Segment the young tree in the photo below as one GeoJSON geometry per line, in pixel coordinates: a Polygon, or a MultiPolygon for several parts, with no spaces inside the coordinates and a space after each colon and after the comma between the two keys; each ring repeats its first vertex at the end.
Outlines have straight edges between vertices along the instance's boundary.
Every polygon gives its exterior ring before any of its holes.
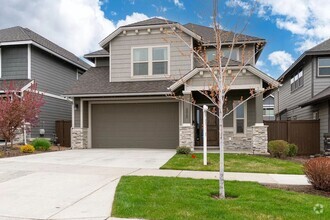
{"type": "Polygon", "coordinates": [[[0,135],[5,141],[5,145],[3,150],[7,150],[7,143],[11,141],[11,146],[13,145],[13,141],[16,135],[18,129],[24,129],[24,125],[28,122],[31,126],[35,126],[38,122],[38,116],[40,112],[40,108],[44,105],[43,95],[38,92],[36,84],[32,84],[30,88],[25,91],[21,91],[14,86],[16,85],[12,82],[7,84],[3,95],[0,96],[0,135]]]}
{"type": "MultiPolygon", "coordinates": [[[[242,52],[240,59],[239,70],[235,73],[229,73],[231,59],[225,58],[223,50],[225,46],[230,49],[229,56],[230,58],[234,48],[237,47],[238,38],[241,33],[236,33],[223,31],[220,27],[221,27],[219,20],[218,7],[218,0],[213,0],[213,26],[215,39],[215,43],[212,45],[215,49],[215,59],[211,62],[208,61],[206,57],[206,46],[191,46],[190,42],[186,42],[180,34],[180,32],[175,29],[170,30],[167,34],[175,35],[180,41],[184,42],[186,46],[190,48],[190,53],[193,53],[195,58],[211,73],[211,83],[209,79],[205,83],[209,89],[205,90],[201,90],[197,91],[209,100],[215,107],[208,110],[208,112],[218,118],[219,125],[219,129],[218,133],[219,137],[220,158],[219,167],[219,199],[225,199],[224,172],[224,119],[233,112],[241,105],[251,99],[261,95],[268,90],[275,88],[278,84],[274,80],[274,84],[270,84],[265,88],[257,91],[254,89],[250,89],[249,97],[244,97],[242,96],[238,103],[229,110],[227,103],[228,93],[239,75],[241,75],[243,70],[252,59],[254,59],[255,55],[263,49],[263,43],[257,43],[255,52],[249,54],[249,52],[245,52],[245,44],[240,44],[239,48],[242,52]],[[231,44],[228,46],[228,40],[230,37],[231,44]]],[[[171,97],[190,104],[198,108],[202,108],[201,106],[197,105],[195,100],[188,101],[181,96],[173,92],[172,93],[171,97]]]]}

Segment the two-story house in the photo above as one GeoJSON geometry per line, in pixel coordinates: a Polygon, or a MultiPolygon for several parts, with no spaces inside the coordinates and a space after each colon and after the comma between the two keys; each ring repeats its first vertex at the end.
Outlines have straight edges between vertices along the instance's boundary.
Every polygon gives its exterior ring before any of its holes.
{"type": "MultiPolygon", "coordinates": [[[[202,145],[202,109],[181,100],[174,99],[169,96],[173,92],[187,100],[193,100],[198,107],[207,104],[211,109],[212,105],[199,91],[207,91],[213,81],[210,73],[192,52],[191,48],[206,48],[200,52],[202,56],[206,57],[210,65],[215,58],[215,37],[213,29],[208,27],[192,24],[181,25],[180,23],[157,18],[147,20],[120,27],[100,42],[101,50],[86,55],[85,57],[95,63],[96,67],[89,69],[65,95],[74,99],[74,122],[72,130],[72,147],[77,148],[175,148],[181,146],[197,147],[202,145]]],[[[231,109],[244,97],[248,97],[251,89],[261,90],[270,84],[277,85],[276,81],[255,67],[261,52],[260,45],[265,45],[265,40],[255,37],[223,31],[223,61],[229,61],[228,74],[234,74],[243,69],[227,95],[227,110],[231,109]],[[235,39],[234,47],[231,53],[229,48],[235,39]]],[[[226,150],[232,150],[265,153],[267,149],[267,129],[263,122],[263,97],[259,96],[244,103],[225,118],[226,150]]],[[[209,113],[208,118],[208,146],[218,146],[218,119],[209,113]]]]}
{"type": "Polygon", "coordinates": [[[32,138],[39,137],[40,129],[44,129],[44,137],[51,138],[55,131],[55,120],[71,120],[72,101],[62,96],[64,92],[69,89],[72,85],[90,66],[73,54],[27,28],[17,27],[13,27],[0,30],[0,94],[5,88],[5,86],[12,82],[19,91],[24,91],[29,88],[32,83],[37,83],[38,91],[44,95],[45,104],[42,108],[39,117],[39,126],[33,128],[30,134],[32,138]]]}
{"type": "Polygon", "coordinates": [[[321,150],[324,146],[323,137],[325,133],[330,133],[330,39],[306,51],[280,76],[278,80],[282,85],[274,92],[275,98],[275,109],[277,120],[320,120],[320,136],[321,150]]]}

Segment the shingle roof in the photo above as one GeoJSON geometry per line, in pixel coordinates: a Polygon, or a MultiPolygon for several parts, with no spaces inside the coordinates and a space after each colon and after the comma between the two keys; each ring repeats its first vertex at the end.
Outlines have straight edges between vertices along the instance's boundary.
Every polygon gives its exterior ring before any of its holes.
{"type": "Polygon", "coordinates": [[[127,25],[121,27],[128,27],[143,26],[155,25],[170,24],[178,23],[176,22],[165,19],[157,18],[155,17],[153,18],[152,18],[138,22],[137,22],[127,25]]]}
{"type": "Polygon", "coordinates": [[[21,26],[15,26],[17,27],[13,27],[5,29],[0,30],[0,42],[22,41],[32,41],[36,43],[69,60],[75,64],[79,66],[81,66],[87,69],[90,67],[89,65],[80,59],[72,53],[52,42],[43,37],[27,28],[19,27],[21,26]]]}
{"type": "MultiPolygon", "coordinates": [[[[242,65],[242,62],[237,61],[223,57],[221,61],[222,62],[222,66],[225,66],[227,63],[228,62],[228,66],[238,66],[242,65]],[[229,62],[227,61],[229,60],[229,62]]],[[[197,66],[195,67],[199,68],[203,68],[207,67],[205,63],[203,62],[197,62],[197,66]]],[[[214,67],[218,65],[219,64],[215,61],[212,61],[207,64],[211,67],[214,67]]]]}
{"type": "MultiPolygon", "coordinates": [[[[184,25],[186,28],[200,36],[201,36],[204,43],[212,43],[216,42],[215,37],[215,33],[213,28],[199,25],[197,24],[189,23],[184,25]]],[[[260,41],[265,41],[264,39],[247,35],[241,34],[236,34],[236,37],[234,32],[222,30],[221,33],[222,41],[225,42],[231,42],[235,40],[239,42],[260,41]]]]}
{"type": "Polygon", "coordinates": [[[15,89],[20,90],[25,86],[32,81],[34,80],[27,79],[23,79],[21,80],[0,80],[0,91],[2,91],[6,89],[7,89],[11,82],[12,84],[13,82],[13,87],[14,85],[15,89]]]}
{"type": "Polygon", "coordinates": [[[314,96],[314,97],[308,100],[299,106],[303,107],[314,104],[322,102],[328,100],[330,100],[330,86],[328,87],[314,96]]]}
{"type": "Polygon", "coordinates": [[[327,40],[323,42],[308,50],[308,51],[313,52],[329,51],[330,51],[330,39],[327,40]]]}
{"type": "Polygon", "coordinates": [[[116,82],[109,82],[109,67],[93,67],[84,73],[81,77],[73,86],[70,90],[65,93],[66,96],[75,95],[89,95],[106,94],[110,95],[117,94],[130,94],[134,95],[134,93],[150,93],[151,96],[154,93],[165,93],[170,91],[167,88],[174,82],[171,80],[145,81],[116,82]]]}
{"type": "Polygon", "coordinates": [[[109,52],[103,49],[99,50],[83,55],[85,56],[83,57],[87,57],[100,56],[104,56],[102,55],[106,56],[109,55],[109,52]]]}

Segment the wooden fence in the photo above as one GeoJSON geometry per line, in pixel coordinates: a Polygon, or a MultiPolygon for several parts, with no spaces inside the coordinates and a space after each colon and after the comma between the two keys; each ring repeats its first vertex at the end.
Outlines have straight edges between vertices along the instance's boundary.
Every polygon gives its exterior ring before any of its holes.
{"type": "Polygon", "coordinates": [[[56,135],[58,139],[58,143],[62,146],[69,147],[71,147],[71,130],[72,122],[70,121],[60,120],[62,121],[56,121],[56,135]]]}
{"type": "Polygon", "coordinates": [[[264,121],[264,124],[268,125],[268,140],[285,140],[298,146],[298,155],[307,155],[316,154],[320,153],[320,124],[319,120],[293,120],[291,121],[264,121]]]}

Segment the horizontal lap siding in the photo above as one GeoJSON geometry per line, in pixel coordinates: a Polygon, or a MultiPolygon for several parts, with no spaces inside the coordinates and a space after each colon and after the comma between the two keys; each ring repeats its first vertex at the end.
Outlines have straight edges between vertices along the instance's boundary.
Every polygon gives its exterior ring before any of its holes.
{"type": "Polygon", "coordinates": [[[291,89],[290,78],[289,78],[285,80],[287,81],[283,82],[283,86],[279,88],[279,100],[275,101],[280,103],[276,103],[276,111],[279,112],[285,109],[296,108],[293,110],[288,112],[288,117],[297,116],[298,121],[299,120],[307,120],[312,119],[312,111],[310,107],[300,108],[301,107],[295,108],[296,107],[312,97],[311,92],[312,66],[312,62],[308,62],[303,69],[304,73],[304,83],[303,87],[299,88],[295,91],[291,93],[291,89]]]}
{"type": "Polygon", "coordinates": [[[71,103],[67,101],[54,98],[46,96],[44,96],[45,104],[41,109],[41,112],[39,118],[39,122],[37,126],[32,129],[32,137],[38,137],[39,135],[39,129],[44,127],[45,131],[45,137],[50,138],[52,137],[55,132],[55,121],[60,120],[71,120],[71,103]]]}
{"type": "Polygon", "coordinates": [[[35,79],[38,84],[38,89],[45,92],[54,94],[61,95],[69,89],[73,84],[76,80],[76,74],[77,68],[70,64],[37,48],[32,46],[31,50],[32,60],[31,66],[32,70],[32,78],[35,79]]]}
{"type": "Polygon", "coordinates": [[[96,67],[104,67],[109,66],[109,57],[98,57],[100,58],[96,58],[96,67]]]}
{"type": "MultiPolygon", "coordinates": [[[[111,43],[111,71],[112,81],[129,81],[131,78],[131,48],[134,47],[153,46],[170,45],[170,74],[177,78],[185,74],[191,70],[191,61],[190,50],[188,46],[177,37],[172,35],[164,34],[158,33],[160,34],[150,34],[132,35],[126,36],[120,35],[115,38],[111,43]]],[[[190,44],[192,38],[187,35],[182,35],[183,39],[190,44]]]]}
{"type": "MultiPolygon", "coordinates": [[[[67,63],[68,62],[62,60],[57,57],[43,51],[38,48],[31,46],[31,72],[32,78],[37,82],[38,86],[38,90],[55,95],[61,96],[64,92],[68,91],[73,84],[76,80],[77,74],[77,68],[71,64],[67,63]]],[[[42,109],[39,126],[33,130],[33,135],[39,135],[39,129],[44,126],[46,133],[46,137],[52,137],[52,135],[55,131],[55,120],[71,120],[72,118],[71,114],[72,108],[71,102],[64,100],[47,96],[45,96],[46,105],[42,109]]]]}
{"type": "Polygon", "coordinates": [[[1,54],[2,74],[2,78],[0,79],[27,79],[28,77],[28,64],[27,45],[23,45],[19,46],[10,46],[2,47],[1,50],[1,54]]]}

